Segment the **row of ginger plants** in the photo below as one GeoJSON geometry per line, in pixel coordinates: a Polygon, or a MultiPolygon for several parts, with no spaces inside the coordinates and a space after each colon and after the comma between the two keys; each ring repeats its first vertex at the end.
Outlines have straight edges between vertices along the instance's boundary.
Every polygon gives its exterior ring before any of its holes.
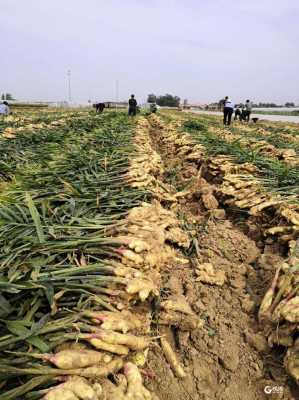
{"type": "MultiPolygon", "coordinates": [[[[150,142],[148,122],[143,117],[139,120],[133,140],[133,125],[124,115],[101,117],[102,131],[97,129],[81,137],[79,131],[76,140],[64,141],[64,154],[54,152],[51,167],[43,165],[38,175],[29,168],[22,184],[12,193],[7,204],[7,193],[3,198],[0,210],[1,217],[0,236],[2,241],[1,268],[7,280],[2,289],[6,307],[3,316],[7,321],[1,325],[0,348],[3,354],[0,371],[3,383],[1,388],[0,399],[34,398],[55,399],[157,399],[156,395],[144,387],[141,372],[146,363],[149,347],[158,344],[151,328],[152,322],[151,305],[153,298],[159,297],[163,269],[178,262],[188,262],[178,249],[189,247],[189,240],[174,212],[161,206],[160,201],[173,199],[175,193],[170,193],[159,180],[162,165],[159,156],[153,149],[150,142]],[[24,305],[16,312],[12,299],[24,305]],[[112,374],[117,377],[117,384],[109,378],[112,374]],[[19,194],[23,183],[26,192],[19,194]]],[[[192,311],[185,298],[170,295],[161,302],[161,312],[155,325],[183,325],[183,329],[196,329],[202,323],[192,311]]],[[[175,374],[181,378],[186,374],[165,337],[159,337],[159,343],[175,374]]]]}
{"type": "Polygon", "coordinates": [[[258,315],[260,326],[266,337],[270,347],[277,345],[285,346],[287,350],[284,360],[286,371],[299,383],[298,365],[299,361],[297,330],[299,319],[298,273],[299,257],[299,205],[291,204],[280,196],[267,192],[256,177],[256,166],[249,163],[236,163],[230,156],[221,154],[211,157],[207,156],[205,145],[200,143],[197,137],[183,130],[184,122],[181,118],[172,118],[171,122],[167,124],[160,118],[156,116],[151,116],[152,125],[159,129],[163,145],[170,147],[170,151],[176,161],[198,172],[195,176],[191,177],[188,187],[189,193],[195,193],[200,194],[202,204],[213,216],[217,216],[217,212],[221,206],[229,213],[232,209],[235,219],[237,211],[247,215],[247,227],[251,235],[257,238],[276,240],[286,249],[288,255],[283,262],[277,265],[273,280],[261,303],[258,315]]]}

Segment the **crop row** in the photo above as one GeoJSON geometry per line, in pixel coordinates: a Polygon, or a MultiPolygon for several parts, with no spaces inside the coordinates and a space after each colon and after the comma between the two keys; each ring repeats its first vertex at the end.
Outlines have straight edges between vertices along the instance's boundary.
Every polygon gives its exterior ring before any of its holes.
{"type": "MultiPolygon", "coordinates": [[[[106,339],[93,341],[93,324],[80,313],[93,308],[110,312],[112,318],[121,299],[125,302],[126,291],[131,289],[131,297],[145,289],[145,285],[125,275],[121,262],[124,241],[115,236],[115,230],[123,225],[129,210],[140,204],[147,196],[145,189],[132,188],[126,179],[131,157],[135,152],[132,141],[134,126],[125,114],[108,113],[103,116],[87,116],[83,118],[69,120],[64,127],[32,133],[20,133],[13,139],[1,140],[2,152],[2,165],[7,165],[6,177],[10,181],[1,193],[0,214],[0,301],[0,348],[1,354],[0,375],[5,384],[0,391],[0,400],[24,398],[24,394],[41,385],[45,388],[53,383],[53,376],[61,374],[62,370],[43,366],[47,353],[63,342],[78,338],[78,326],[83,333],[81,339],[99,349],[110,350],[113,346],[109,340],[127,340],[122,334],[110,333],[106,339]],[[35,353],[46,354],[37,357],[35,353]],[[32,356],[27,350],[32,349],[32,356]]],[[[122,360],[107,357],[106,364],[90,376],[88,370],[80,371],[83,377],[104,376],[121,368],[122,360]]],[[[129,348],[143,348],[149,343],[137,338],[134,343],[131,336],[129,348]]],[[[121,345],[115,347],[117,354],[126,354],[127,347],[121,345]]],[[[40,398],[43,392],[27,394],[31,398],[40,398]]],[[[57,361],[61,368],[67,369],[66,363],[57,361]]],[[[132,318],[130,314],[126,314],[127,323],[132,318]]],[[[75,368],[78,363],[68,366],[75,368]]],[[[70,375],[80,375],[78,371],[70,375]]]]}

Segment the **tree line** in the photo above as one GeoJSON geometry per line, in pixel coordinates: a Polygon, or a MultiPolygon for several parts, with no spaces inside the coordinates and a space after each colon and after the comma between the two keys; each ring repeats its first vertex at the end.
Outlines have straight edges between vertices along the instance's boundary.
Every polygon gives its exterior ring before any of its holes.
{"type": "Polygon", "coordinates": [[[1,96],[1,100],[4,101],[11,101],[15,100],[13,96],[11,95],[13,94],[7,93],[2,93],[1,96]]]}
{"type": "Polygon", "coordinates": [[[160,106],[173,107],[178,107],[180,103],[180,97],[172,95],[167,93],[168,94],[157,96],[154,94],[149,94],[147,98],[147,102],[154,103],[155,103],[160,106]]]}
{"type": "MultiPolygon", "coordinates": [[[[253,103],[253,107],[256,108],[276,108],[287,107],[287,108],[296,106],[294,102],[287,102],[284,104],[277,104],[273,102],[263,103],[264,102],[260,102],[258,103],[253,103]]],[[[223,99],[216,103],[211,103],[210,106],[215,106],[220,105],[222,104],[224,100],[223,99]]],[[[245,105],[242,103],[241,103],[237,103],[241,106],[245,105]]]]}
{"type": "Polygon", "coordinates": [[[275,103],[261,103],[261,102],[257,104],[252,105],[255,107],[268,108],[285,107],[295,107],[295,103],[293,102],[286,102],[285,104],[279,105],[275,103]]]}

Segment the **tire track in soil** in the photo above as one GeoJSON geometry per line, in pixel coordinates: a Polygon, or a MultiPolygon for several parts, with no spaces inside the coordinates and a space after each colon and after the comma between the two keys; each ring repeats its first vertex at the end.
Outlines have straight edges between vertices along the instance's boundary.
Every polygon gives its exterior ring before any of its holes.
{"type": "MultiPolygon", "coordinates": [[[[149,367],[156,372],[156,378],[147,382],[147,386],[159,395],[160,400],[183,400],[187,399],[210,400],[256,400],[269,399],[269,395],[264,392],[265,386],[283,386],[283,392],[279,394],[271,394],[271,399],[296,400],[299,395],[288,378],[281,363],[283,356],[278,349],[273,350],[269,349],[265,338],[260,334],[256,316],[259,304],[273,276],[277,262],[282,259],[278,248],[273,244],[257,243],[243,232],[236,216],[229,218],[224,210],[214,217],[204,208],[199,198],[194,194],[180,199],[176,211],[188,221],[192,227],[192,235],[198,245],[200,263],[212,263],[216,272],[225,273],[226,280],[224,284],[218,286],[196,281],[195,269],[189,265],[179,265],[163,274],[163,287],[161,294],[170,292],[185,296],[192,308],[205,322],[202,328],[185,331],[179,328],[166,328],[159,332],[165,334],[175,348],[187,373],[187,377],[182,380],[175,378],[158,346],[151,351],[149,357],[149,367]]],[[[198,172],[199,165],[177,157],[171,147],[163,143],[163,128],[152,124],[150,132],[153,148],[161,155],[166,172],[161,178],[167,181],[167,172],[176,171],[177,184],[180,184],[193,173],[198,172]]]]}

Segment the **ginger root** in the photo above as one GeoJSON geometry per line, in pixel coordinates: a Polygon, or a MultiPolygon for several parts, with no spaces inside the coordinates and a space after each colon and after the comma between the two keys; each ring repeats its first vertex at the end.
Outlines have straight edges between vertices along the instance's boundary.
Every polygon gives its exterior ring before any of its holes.
{"type": "Polygon", "coordinates": [[[78,376],[74,376],[67,379],[67,381],[59,385],[49,389],[48,393],[44,396],[44,400],[78,400],[76,399],[85,400],[98,400],[98,396],[96,391],[94,389],[88,382],[87,380],[78,376]]]}
{"type": "Polygon", "coordinates": [[[68,400],[79,400],[79,398],[71,391],[62,387],[58,387],[49,391],[43,398],[43,400],[61,400],[59,399],[68,400]]]}
{"type": "Polygon", "coordinates": [[[151,339],[147,337],[143,336],[137,336],[129,334],[123,334],[111,331],[100,330],[95,336],[96,336],[106,343],[114,345],[122,346],[126,346],[130,349],[134,350],[135,351],[139,351],[143,350],[149,346],[150,342],[151,339]]]}
{"type": "Polygon", "coordinates": [[[82,368],[94,365],[98,365],[103,358],[104,354],[96,351],[83,349],[81,350],[63,350],[53,355],[45,355],[44,358],[52,363],[57,367],[61,369],[67,369],[82,368]]]}
{"type": "Polygon", "coordinates": [[[158,324],[161,325],[173,326],[178,327],[183,331],[190,331],[196,329],[202,328],[205,322],[196,315],[184,315],[181,313],[176,312],[172,311],[168,311],[166,312],[160,312],[159,315],[158,324]]]}
{"type": "Polygon", "coordinates": [[[107,400],[158,400],[158,398],[144,387],[142,380],[142,377],[136,365],[129,362],[124,365],[124,375],[119,375],[119,384],[115,385],[107,379],[103,383],[103,389],[106,394],[107,400]]]}
{"type": "Polygon", "coordinates": [[[147,279],[139,279],[135,278],[137,279],[132,279],[128,282],[126,290],[128,294],[134,294],[138,293],[140,300],[143,301],[147,299],[151,293],[156,294],[157,294],[157,289],[153,282],[151,280],[147,279]]]}
{"type": "Polygon", "coordinates": [[[163,301],[161,304],[161,306],[164,310],[169,311],[179,311],[185,314],[189,315],[193,315],[193,312],[190,306],[185,297],[186,296],[180,295],[176,295],[167,300],[163,301]]]}
{"type": "Polygon", "coordinates": [[[95,311],[85,310],[82,314],[92,319],[93,322],[100,324],[102,329],[109,330],[119,331],[125,333],[131,330],[140,329],[142,325],[141,321],[135,316],[131,312],[124,310],[122,312],[100,311],[95,311]]]}
{"type": "Polygon", "coordinates": [[[186,377],[186,374],[184,370],[180,364],[176,356],[176,355],[168,341],[163,337],[161,337],[160,340],[161,344],[165,357],[173,370],[175,374],[178,378],[182,378],[186,377]]]}
{"type": "Polygon", "coordinates": [[[198,264],[196,271],[195,271],[197,276],[196,281],[198,281],[214,285],[222,286],[225,282],[226,279],[224,271],[219,271],[215,272],[213,265],[210,263],[205,263],[201,264],[198,264]]]}

